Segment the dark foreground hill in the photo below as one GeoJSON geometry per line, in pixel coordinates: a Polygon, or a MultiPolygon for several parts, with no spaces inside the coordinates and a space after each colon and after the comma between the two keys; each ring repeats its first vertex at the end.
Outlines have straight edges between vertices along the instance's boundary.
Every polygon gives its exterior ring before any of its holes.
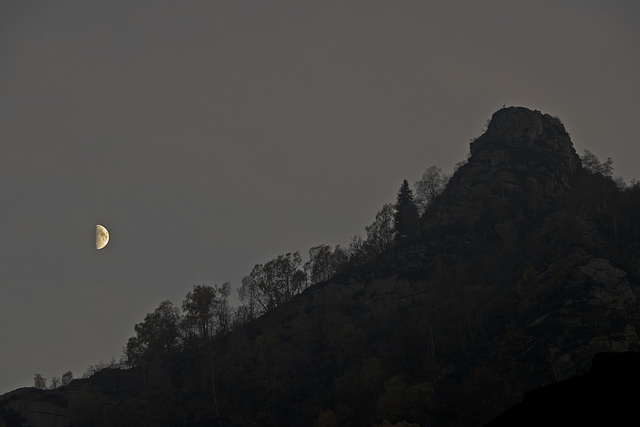
{"type": "MultiPolygon", "coordinates": [[[[160,354],[129,370],[106,370],[56,390],[20,389],[0,397],[0,418],[5,425],[108,426],[116,425],[325,426],[418,425],[423,426],[481,426],[522,401],[525,392],[589,374],[596,353],[630,353],[640,350],[638,307],[640,274],[640,186],[622,189],[609,177],[583,168],[564,126],[557,118],[523,108],[505,108],[495,113],[485,133],[471,144],[471,158],[453,174],[444,192],[427,208],[413,237],[402,240],[376,262],[348,263],[330,280],[311,287],[253,321],[199,347],[169,354],[160,354]]],[[[612,410],[625,411],[625,405],[615,405],[612,410]]]]}

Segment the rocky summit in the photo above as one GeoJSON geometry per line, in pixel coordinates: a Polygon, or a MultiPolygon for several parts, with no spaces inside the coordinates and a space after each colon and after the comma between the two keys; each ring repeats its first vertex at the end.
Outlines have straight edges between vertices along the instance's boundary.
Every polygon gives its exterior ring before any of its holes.
{"type": "Polygon", "coordinates": [[[549,115],[521,107],[509,107],[500,110],[493,114],[485,133],[470,143],[470,156],[467,163],[458,169],[448,184],[443,196],[446,201],[432,206],[433,210],[424,220],[436,227],[465,222],[470,226],[483,211],[487,205],[500,205],[503,210],[515,203],[527,202],[530,208],[544,207],[562,198],[563,194],[570,190],[572,177],[581,167],[580,158],[576,153],[569,135],[560,120],[549,115]]]}
{"type": "MultiPolygon", "coordinates": [[[[589,373],[595,355],[609,353],[632,353],[640,351],[639,329],[640,255],[640,185],[622,186],[609,176],[582,164],[560,119],[521,107],[502,108],[492,116],[485,133],[471,143],[469,160],[457,169],[442,192],[418,219],[406,184],[401,187],[395,209],[405,231],[389,239],[381,224],[369,228],[366,242],[355,240],[331,275],[251,319],[239,322],[213,337],[181,336],[172,342],[154,335],[158,310],[135,328],[140,333],[128,343],[144,344],[124,368],[104,370],[55,390],[20,389],[0,397],[0,426],[140,426],[268,425],[273,426],[480,426],[494,419],[501,423],[520,413],[520,409],[496,418],[511,407],[535,411],[538,420],[547,420],[559,406],[531,390],[568,390],[601,384],[601,366],[589,373]]],[[[616,420],[633,413],[632,406],[619,404],[619,399],[639,394],[613,379],[605,382],[617,399],[603,399],[585,389],[573,399],[566,421],[588,401],[590,418],[598,410],[599,419],[606,420],[608,411],[616,411],[616,420]]],[[[604,357],[599,363],[615,363],[616,358],[604,357]]]]}
{"type": "MultiPolygon", "coordinates": [[[[513,107],[500,110],[494,114],[485,133],[469,145],[473,162],[469,162],[477,172],[481,169],[495,176],[483,176],[485,183],[491,182],[495,190],[499,190],[499,194],[513,194],[518,192],[543,194],[551,197],[570,188],[570,178],[580,167],[580,160],[574,149],[569,136],[560,120],[549,115],[519,107],[513,107]]],[[[464,174],[471,177],[473,171],[468,171],[464,174]]]]}

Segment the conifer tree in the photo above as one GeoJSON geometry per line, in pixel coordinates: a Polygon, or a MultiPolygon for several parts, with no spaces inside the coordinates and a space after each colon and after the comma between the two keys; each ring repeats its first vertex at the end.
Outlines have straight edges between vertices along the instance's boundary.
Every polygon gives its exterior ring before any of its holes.
{"type": "Polygon", "coordinates": [[[419,235],[418,216],[418,210],[413,199],[413,193],[406,178],[401,186],[397,196],[397,200],[395,205],[394,224],[396,235],[396,241],[403,242],[415,241],[419,235]]]}

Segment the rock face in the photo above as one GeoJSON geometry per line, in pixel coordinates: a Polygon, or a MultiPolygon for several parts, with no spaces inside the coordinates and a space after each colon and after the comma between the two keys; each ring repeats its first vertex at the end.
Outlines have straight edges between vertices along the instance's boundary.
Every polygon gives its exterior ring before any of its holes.
{"type": "Polygon", "coordinates": [[[511,107],[499,110],[493,116],[485,133],[470,144],[471,155],[475,157],[474,161],[486,168],[506,168],[515,171],[543,168],[551,173],[551,177],[557,178],[559,182],[555,185],[568,189],[566,177],[574,173],[580,166],[580,161],[574,149],[569,136],[560,120],[538,111],[534,111],[521,107],[511,107]]]}
{"type": "Polygon", "coordinates": [[[607,307],[620,311],[629,310],[635,306],[636,300],[635,296],[626,279],[627,273],[612,265],[610,260],[606,259],[593,257],[585,264],[579,267],[574,274],[579,279],[593,283],[593,289],[590,295],[590,304],[607,307]]]}
{"type": "Polygon", "coordinates": [[[58,427],[100,425],[116,426],[123,424],[118,416],[123,412],[122,406],[117,410],[113,410],[113,402],[126,402],[127,398],[139,394],[144,389],[139,376],[133,369],[125,370],[107,368],[100,371],[87,379],[74,379],[69,385],[51,390],[42,390],[31,387],[26,387],[15,390],[0,396],[0,427],[58,427]],[[99,420],[91,419],[86,414],[98,408],[97,412],[101,414],[99,420]]]}
{"type": "Polygon", "coordinates": [[[0,427],[24,426],[43,427],[64,427],[72,425],[68,416],[66,399],[61,391],[46,391],[33,388],[22,388],[13,391],[2,396],[0,400],[0,427]]]}
{"type": "Polygon", "coordinates": [[[571,177],[581,166],[580,158],[576,153],[569,136],[560,120],[539,112],[520,107],[510,107],[499,110],[493,115],[486,132],[470,144],[471,155],[467,163],[456,171],[443,195],[444,203],[439,203],[428,213],[426,222],[431,226],[445,226],[457,224],[472,230],[488,204],[493,204],[495,212],[500,214],[499,209],[508,210],[513,195],[518,199],[528,198],[528,205],[519,208],[526,210],[534,210],[549,207],[563,193],[571,189],[571,177]]]}
{"type": "MultiPolygon", "coordinates": [[[[602,197],[602,190],[597,196],[593,185],[601,185],[600,178],[589,178],[582,169],[581,162],[562,123],[550,115],[520,107],[502,108],[493,115],[485,133],[470,143],[469,161],[456,171],[441,197],[432,204],[421,220],[424,241],[438,254],[447,253],[458,275],[464,258],[476,257],[476,281],[486,290],[494,283],[506,280],[511,283],[505,289],[518,289],[519,304],[525,304],[528,299],[535,302],[525,316],[531,316],[524,330],[532,349],[543,349],[544,357],[553,365],[555,379],[581,371],[594,349],[605,351],[628,351],[638,343],[637,330],[632,321],[638,306],[637,288],[620,262],[605,245],[601,232],[601,209],[591,210],[589,214],[572,207],[573,200],[602,197]],[[485,260],[494,264],[494,273],[486,274],[485,260]],[[482,252],[493,253],[492,258],[483,258],[482,252]],[[519,273],[510,276],[508,270],[519,273]]],[[[524,359],[539,350],[532,350],[522,353],[524,359]]],[[[610,215],[604,222],[615,222],[615,215],[610,215]]]]}

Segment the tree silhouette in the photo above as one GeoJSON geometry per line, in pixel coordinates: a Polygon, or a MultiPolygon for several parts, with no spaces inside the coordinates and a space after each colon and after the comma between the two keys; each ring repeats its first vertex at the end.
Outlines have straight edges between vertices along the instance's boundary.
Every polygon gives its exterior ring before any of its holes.
{"type": "Polygon", "coordinates": [[[46,389],[46,377],[45,377],[40,374],[35,374],[34,379],[34,387],[42,390],[46,389]]]}
{"type": "Polygon", "coordinates": [[[62,376],[61,381],[61,385],[64,386],[68,386],[73,380],[73,375],[72,371],[66,371],[62,376]]]}
{"type": "Polygon", "coordinates": [[[180,341],[180,316],[178,308],[174,307],[171,301],[165,299],[154,312],[146,315],[144,321],[134,326],[136,336],[129,339],[125,349],[126,358],[128,363],[133,366],[141,363],[142,359],[149,355],[164,353],[169,353],[178,349],[180,341]]]}
{"type": "MultiPolygon", "coordinates": [[[[374,223],[369,226],[365,227],[367,238],[364,244],[367,254],[372,262],[380,260],[386,261],[390,258],[384,256],[392,252],[394,241],[394,206],[388,202],[376,215],[374,223]]],[[[391,262],[393,257],[391,253],[391,262]]]]}
{"type": "Polygon", "coordinates": [[[605,163],[601,163],[597,156],[590,151],[585,149],[583,156],[579,157],[582,163],[582,167],[592,173],[599,173],[606,177],[613,178],[613,160],[609,157],[605,163]]]}
{"type": "Polygon", "coordinates": [[[345,251],[337,245],[334,250],[329,246],[325,244],[310,248],[309,253],[309,261],[304,264],[304,270],[307,274],[310,284],[315,284],[330,279],[337,271],[340,265],[345,262],[347,256],[345,251]]]}
{"type": "Polygon", "coordinates": [[[301,257],[298,251],[297,252],[279,256],[263,265],[259,264],[255,265],[250,275],[243,278],[243,287],[246,286],[245,294],[249,295],[266,311],[270,310],[302,291],[305,287],[307,283],[307,276],[301,268],[301,257]]]}
{"type": "Polygon", "coordinates": [[[421,178],[414,184],[415,192],[415,202],[420,214],[424,213],[433,200],[443,192],[450,177],[450,175],[444,174],[440,168],[436,166],[432,166],[426,169],[421,178]]]}
{"type": "Polygon", "coordinates": [[[402,184],[398,193],[395,207],[396,211],[394,215],[394,226],[396,234],[396,241],[401,242],[406,242],[415,241],[419,235],[418,218],[418,211],[414,201],[412,191],[406,178],[402,184]]]}
{"type": "Polygon", "coordinates": [[[204,285],[194,285],[193,290],[188,293],[182,305],[182,309],[184,313],[184,319],[183,323],[185,331],[190,334],[194,334],[205,340],[211,338],[213,334],[215,310],[218,303],[216,296],[216,290],[210,286],[204,285]]]}

